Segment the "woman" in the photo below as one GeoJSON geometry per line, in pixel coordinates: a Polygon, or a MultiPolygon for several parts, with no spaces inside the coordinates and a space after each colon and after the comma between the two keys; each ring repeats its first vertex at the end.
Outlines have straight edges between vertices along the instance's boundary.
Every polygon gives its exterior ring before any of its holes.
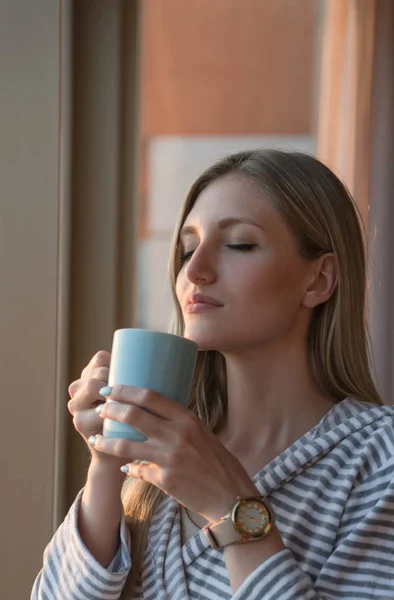
{"type": "Polygon", "coordinates": [[[365,262],[362,236],[353,200],[339,179],[319,161],[305,154],[272,150],[252,150],[228,156],[204,172],[191,187],[177,225],[169,264],[177,315],[174,332],[198,342],[199,352],[188,409],[150,391],[129,387],[106,388],[110,355],[100,351],[69,389],[75,427],[89,444],[92,457],[85,488],[79,493],[66,518],[45,550],[43,567],[34,584],[32,599],[153,599],[314,600],[394,598],[394,407],[383,405],[370,375],[365,307],[365,262]],[[104,416],[133,425],[148,436],[144,444],[99,436],[104,416]],[[102,396],[119,402],[102,404],[102,396]],[[237,515],[228,513],[237,506],[237,515]]]}

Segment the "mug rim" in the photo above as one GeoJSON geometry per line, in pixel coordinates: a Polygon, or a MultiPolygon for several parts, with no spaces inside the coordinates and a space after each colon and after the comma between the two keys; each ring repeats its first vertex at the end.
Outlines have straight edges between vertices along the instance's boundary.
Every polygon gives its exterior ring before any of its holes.
{"type": "Polygon", "coordinates": [[[153,330],[138,328],[133,328],[122,328],[114,330],[114,335],[119,332],[126,332],[126,331],[143,333],[151,335],[156,335],[169,337],[181,339],[186,342],[192,344],[198,348],[198,344],[192,340],[179,335],[168,332],[155,331],[153,330]]]}

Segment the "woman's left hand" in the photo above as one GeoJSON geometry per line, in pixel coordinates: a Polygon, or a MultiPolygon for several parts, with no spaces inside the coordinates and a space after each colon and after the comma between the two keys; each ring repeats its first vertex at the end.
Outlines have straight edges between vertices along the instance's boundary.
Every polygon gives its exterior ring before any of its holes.
{"type": "Polygon", "coordinates": [[[148,440],[144,442],[133,442],[123,438],[114,438],[98,435],[89,440],[97,451],[124,458],[129,470],[128,475],[151,483],[189,509],[200,514],[211,523],[218,521],[231,509],[239,496],[257,495],[260,493],[237,458],[230,453],[201,419],[188,408],[174,402],[150,389],[116,385],[106,397],[113,401],[102,405],[100,417],[114,420],[134,427],[147,436],[148,440]],[[130,464],[136,460],[148,461],[150,464],[130,464]]]}

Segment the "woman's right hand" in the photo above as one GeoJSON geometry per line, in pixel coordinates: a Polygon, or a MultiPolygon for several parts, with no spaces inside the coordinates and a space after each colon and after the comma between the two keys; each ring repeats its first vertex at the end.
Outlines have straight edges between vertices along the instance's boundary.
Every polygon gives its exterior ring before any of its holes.
{"type": "Polygon", "coordinates": [[[87,445],[92,456],[92,460],[95,464],[106,465],[112,465],[118,470],[125,460],[97,452],[88,442],[90,436],[98,434],[102,434],[103,426],[103,419],[99,417],[95,410],[97,406],[105,402],[105,398],[99,395],[99,391],[101,388],[108,385],[108,379],[111,354],[105,351],[99,351],[93,357],[89,363],[84,369],[81,374],[81,378],[72,382],[68,389],[71,399],[68,403],[68,410],[72,414],[74,427],[82,437],[87,445]]]}

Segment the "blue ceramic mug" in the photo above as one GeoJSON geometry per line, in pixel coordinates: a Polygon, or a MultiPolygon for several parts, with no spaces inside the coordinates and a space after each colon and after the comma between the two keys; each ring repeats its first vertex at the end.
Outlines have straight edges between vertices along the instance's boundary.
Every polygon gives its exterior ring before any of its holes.
{"type": "MultiPolygon", "coordinates": [[[[108,381],[109,386],[120,385],[126,385],[149,388],[184,406],[188,403],[190,388],[198,351],[198,346],[195,342],[176,335],[139,329],[118,329],[114,334],[108,381]]],[[[104,419],[103,428],[103,435],[111,437],[122,437],[133,441],[142,442],[148,440],[145,435],[133,427],[108,419],[104,419]]]]}

